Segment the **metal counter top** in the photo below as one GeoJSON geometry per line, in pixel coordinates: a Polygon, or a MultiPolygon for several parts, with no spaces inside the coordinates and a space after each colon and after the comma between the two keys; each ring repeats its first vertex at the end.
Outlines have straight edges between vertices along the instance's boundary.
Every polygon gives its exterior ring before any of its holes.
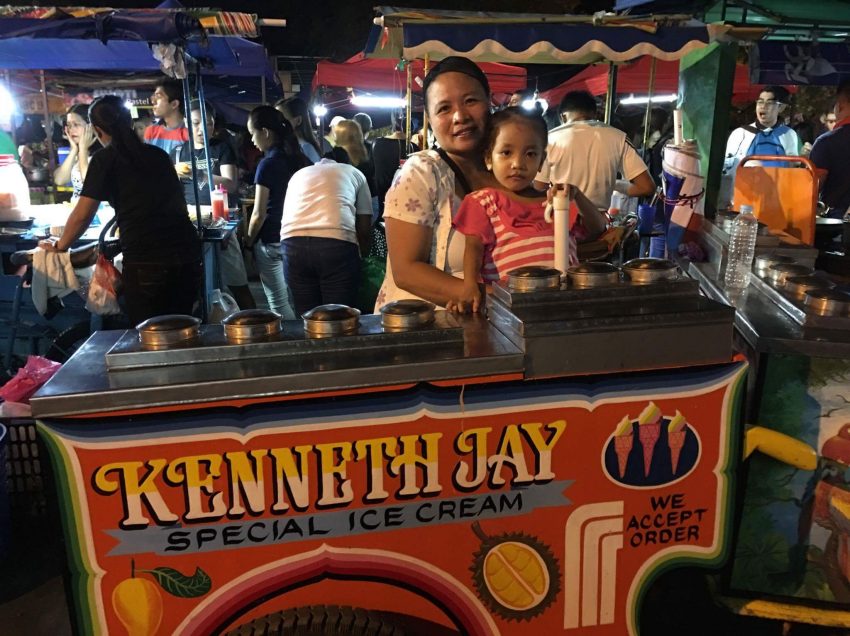
{"type": "Polygon", "coordinates": [[[334,348],[305,355],[226,360],[209,363],[196,362],[163,368],[157,367],[108,373],[105,355],[124,335],[125,331],[96,332],[31,400],[34,417],[49,417],[207,403],[394,385],[416,382],[449,380],[523,373],[524,354],[485,319],[477,315],[459,319],[464,331],[463,343],[414,348],[360,347],[346,349],[334,348]]]}
{"type": "Polygon", "coordinates": [[[703,291],[708,297],[736,307],[735,326],[752,348],[759,352],[803,355],[813,357],[850,358],[850,331],[827,330],[802,327],[780,308],[756,286],[751,284],[741,297],[730,299],[722,283],[722,274],[716,263],[690,263],[688,267],[684,263],[681,269],[698,280],[703,291]]]}

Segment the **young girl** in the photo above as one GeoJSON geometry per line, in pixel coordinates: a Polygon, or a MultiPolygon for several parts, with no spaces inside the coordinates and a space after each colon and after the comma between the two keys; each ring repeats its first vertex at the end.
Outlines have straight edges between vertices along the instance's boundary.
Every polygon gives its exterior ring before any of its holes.
{"type": "MultiPolygon", "coordinates": [[[[464,259],[464,290],[462,295],[446,306],[453,311],[478,311],[481,303],[480,282],[488,284],[506,277],[508,272],[519,267],[533,265],[552,266],[554,259],[554,227],[543,218],[548,194],[533,189],[532,183],[544,160],[548,134],[545,121],[541,115],[510,106],[491,117],[485,152],[485,165],[499,184],[499,188],[484,188],[466,196],[453,222],[454,227],[466,236],[464,259]]],[[[575,238],[586,238],[588,231],[594,234],[604,228],[604,219],[592,203],[580,192],[571,186],[572,194],[587,227],[577,223],[571,231],[571,260],[575,259],[575,238]]]]}
{"type": "Polygon", "coordinates": [[[88,115],[89,105],[85,104],[75,104],[66,112],[64,133],[69,142],[70,152],[62,163],[54,172],[54,184],[59,185],[65,185],[70,181],[73,189],[72,198],[75,202],[79,198],[87,172],[91,155],[101,147],[90,124],[88,115]]]}

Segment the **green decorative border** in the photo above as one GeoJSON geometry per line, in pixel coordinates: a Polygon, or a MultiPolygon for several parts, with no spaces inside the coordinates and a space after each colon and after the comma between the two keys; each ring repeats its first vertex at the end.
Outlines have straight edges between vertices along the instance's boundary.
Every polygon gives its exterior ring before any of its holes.
{"type": "Polygon", "coordinates": [[[736,479],[736,469],[740,461],[741,453],[743,406],[748,368],[748,363],[742,363],[741,368],[735,372],[737,376],[727,388],[728,404],[726,422],[726,439],[720,442],[727,450],[722,466],[717,473],[718,487],[722,494],[719,498],[722,507],[718,509],[717,514],[719,518],[718,531],[714,542],[715,548],[710,554],[694,554],[672,555],[660,558],[647,569],[641,578],[635,579],[629,591],[629,598],[633,601],[626,609],[627,628],[632,635],[639,635],[640,615],[644,598],[652,583],[664,573],[685,565],[695,565],[719,567],[726,561],[732,550],[731,542],[733,521],[734,491],[736,479]]]}

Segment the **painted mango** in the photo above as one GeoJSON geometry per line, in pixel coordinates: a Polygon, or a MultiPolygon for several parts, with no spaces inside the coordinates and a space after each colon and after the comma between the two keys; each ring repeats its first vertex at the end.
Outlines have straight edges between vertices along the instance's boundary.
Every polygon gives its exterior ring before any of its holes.
{"type": "Polygon", "coordinates": [[[129,578],[120,582],[114,589],[112,595],[112,603],[116,614],[128,632],[129,636],[153,636],[159,628],[163,614],[163,603],[160,590],[154,582],[148,579],[140,578],[129,578]]]}

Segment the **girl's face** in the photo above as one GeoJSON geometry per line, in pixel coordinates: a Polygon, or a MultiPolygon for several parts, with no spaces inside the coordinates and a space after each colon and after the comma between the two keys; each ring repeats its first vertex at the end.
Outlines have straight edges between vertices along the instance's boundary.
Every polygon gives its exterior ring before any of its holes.
{"type": "Polygon", "coordinates": [[[66,132],[68,139],[75,143],[78,143],[88,123],[79,115],[75,113],[69,113],[66,117],[66,132]]]}
{"type": "Polygon", "coordinates": [[[493,147],[485,158],[485,164],[502,186],[510,191],[518,193],[528,189],[542,165],[545,155],[545,146],[534,126],[527,122],[512,120],[503,123],[499,126],[493,147]]]}
{"type": "Polygon", "coordinates": [[[249,117],[247,129],[251,135],[251,140],[257,149],[264,152],[273,145],[273,137],[271,132],[265,128],[255,129],[249,117]]]}
{"type": "Polygon", "coordinates": [[[479,152],[489,114],[489,99],[480,83],[468,75],[457,72],[446,72],[435,79],[428,88],[427,102],[431,126],[438,145],[450,154],[467,155],[472,156],[479,152]]]}

